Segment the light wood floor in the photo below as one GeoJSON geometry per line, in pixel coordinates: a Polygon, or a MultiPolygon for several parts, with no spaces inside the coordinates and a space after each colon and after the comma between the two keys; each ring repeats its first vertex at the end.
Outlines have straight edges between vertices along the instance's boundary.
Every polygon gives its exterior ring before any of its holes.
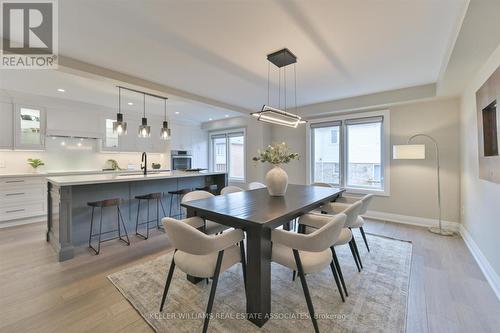
{"type": "MultiPolygon", "coordinates": [[[[75,259],[61,263],[57,262],[53,249],[44,241],[44,224],[33,224],[0,230],[0,332],[7,332],[151,332],[149,326],[105,277],[111,273],[138,262],[147,260],[168,251],[169,245],[165,235],[159,233],[145,242],[131,236],[132,244],[129,248],[115,241],[103,244],[101,255],[94,256],[84,250],[75,259]]],[[[408,332],[498,332],[500,328],[500,303],[495,296],[461,238],[445,238],[429,233],[424,228],[381,222],[369,221],[365,231],[412,241],[414,245],[407,320],[408,332]]],[[[366,249],[360,244],[361,256],[366,249]]]]}

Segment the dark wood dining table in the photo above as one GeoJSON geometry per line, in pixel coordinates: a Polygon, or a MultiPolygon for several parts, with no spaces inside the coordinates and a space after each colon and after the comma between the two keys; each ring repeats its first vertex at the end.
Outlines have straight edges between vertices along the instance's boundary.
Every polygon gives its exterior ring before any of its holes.
{"type": "Polygon", "coordinates": [[[187,217],[198,216],[228,226],[242,229],[246,232],[247,252],[247,303],[246,307],[247,319],[261,328],[271,316],[271,230],[280,226],[287,228],[291,220],[338,198],[344,190],[340,188],[334,188],[315,186],[296,185],[290,184],[285,195],[281,197],[270,196],[266,188],[240,192],[217,196],[211,198],[186,202],[181,205],[187,209],[187,217]]]}

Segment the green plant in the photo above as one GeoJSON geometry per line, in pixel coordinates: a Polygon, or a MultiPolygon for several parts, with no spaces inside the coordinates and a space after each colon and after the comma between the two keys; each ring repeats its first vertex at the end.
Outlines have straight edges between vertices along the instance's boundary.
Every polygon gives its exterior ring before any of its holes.
{"type": "Polygon", "coordinates": [[[39,159],[32,159],[30,158],[27,160],[29,165],[33,167],[35,169],[41,166],[45,165],[43,161],[39,159]]]}
{"type": "Polygon", "coordinates": [[[118,162],[116,160],[112,159],[108,159],[107,162],[108,163],[110,164],[111,169],[116,170],[122,170],[122,168],[120,168],[118,162]]]}
{"type": "Polygon", "coordinates": [[[252,158],[256,162],[259,161],[263,163],[266,162],[270,163],[274,165],[286,164],[295,159],[299,159],[299,153],[293,153],[289,152],[287,145],[283,142],[284,143],[269,145],[264,151],[258,150],[257,152],[258,156],[252,158]]]}

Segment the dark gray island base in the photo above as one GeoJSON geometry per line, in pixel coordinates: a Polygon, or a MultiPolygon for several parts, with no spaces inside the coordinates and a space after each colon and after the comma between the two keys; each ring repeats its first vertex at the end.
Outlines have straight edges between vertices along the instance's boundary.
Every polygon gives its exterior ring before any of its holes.
{"type": "MultiPolygon", "coordinates": [[[[48,206],[47,229],[46,237],[58,254],[59,261],[67,260],[74,257],[74,251],[76,247],[87,246],[90,231],[91,207],[87,206],[88,202],[114,198],[122,198],[121,210],[129,237],[132,237],[135,232],[135,226],[138,202],[134,197],[154,192],[161,192],[165,193],[163,204],[168,215],[170,207],[170,198],[166,192],[186,188],[192,189],[217,183],[219,192],[227,183],[227,173],[222,173],[173,171],[169,172],[144,175],[97,175],[48,177],[48,193],[47,202],[48,206]]],[[[103,219],[103,233],[117,228],[117,210],[112,208],[105,208],[102,213],[103,219]]],[[[140,222],[146,221],[147,211],[144,201],[141,206],[140,222]]],[[[156,206],[152,202],[150,210],[150,220],[156,218],[156,206]]],[[[173,214],[178,212],[178,204],[174,199],[172,210],[173,214]]],[[[99,217],[101,213],[97,209],[94,218],[94,228],[99,217]]]]}

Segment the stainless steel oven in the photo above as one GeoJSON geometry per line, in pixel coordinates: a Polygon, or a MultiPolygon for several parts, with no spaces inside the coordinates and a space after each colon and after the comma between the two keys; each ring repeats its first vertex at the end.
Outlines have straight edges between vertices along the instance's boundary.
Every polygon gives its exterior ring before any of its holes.
{"type": "Polygon", "coordinates": [[[192,167],[192,156],[190,151],[173,150],[172,152],[171,150],[171,169],[174,170],[180,170],[191,169],[192,167]]]}

